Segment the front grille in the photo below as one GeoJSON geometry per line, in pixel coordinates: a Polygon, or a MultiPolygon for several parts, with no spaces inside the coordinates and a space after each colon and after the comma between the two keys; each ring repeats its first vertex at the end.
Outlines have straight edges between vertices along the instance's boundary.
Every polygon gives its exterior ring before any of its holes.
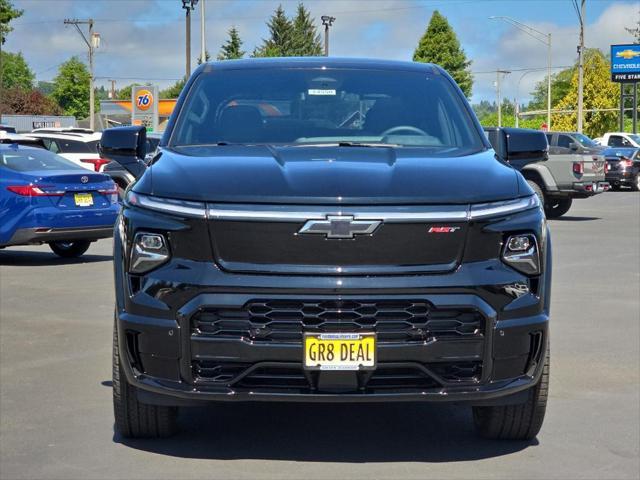
{"type": "Polygon", "coordinates": [[[228,271],[238,272],[289,273],[301,274],[353,274],[440,271],[452,271],[461,260],[468,226],[466,222],[446,223],[457,228],[451,235],[429,234],[429,227],[441,225],[419,221],[408,223],[383,223],[370,235],[355,235],[353,239],[327,239],[323,234],[298,234],[305,222],[230,220],[213,219],[210,224],[216,263],[228,271]]]}
{"type": "MultiPolygon", "coordinates": [[[[285,391],[301,393],[308,393],[315,390],[315,383],[317,379],[317,371],[306,376],[301,365],[291,364],[277,364],[253,365],[245,363],[221,362],[213,360],[195,360],[192,366],[195,383],[215,384],[240,389],[275,391],[285,391]]],[[[362,376],[360,392],[421,390],[459,383],[477,383],[481,372],[481,362],[453,362],[447,363],[426,365],[426,369],[415,363],[399,364],[381,364],[369,375],[365,372],[356,372],[362,376]],[[434,372],[440,379],[430,376],[429,371],[434,372]]]]}
{"type": "Polygon", "coordinates": [[[256,300],[238,308],[211,307],[201,310],[192,317],[192,332],[201,336],[232,339],[243,339],[259,342],[301,343],[304,332],[376,332],[378,342],[401,342],[422,341],[432,338],[464,338],[481,336],[484,331],[484,322],[481,313],[471,308],[437,308],[425,301],[398,300],[359,301],[355,300],[308,300],[302,301],[280,300],[256,300]]]}

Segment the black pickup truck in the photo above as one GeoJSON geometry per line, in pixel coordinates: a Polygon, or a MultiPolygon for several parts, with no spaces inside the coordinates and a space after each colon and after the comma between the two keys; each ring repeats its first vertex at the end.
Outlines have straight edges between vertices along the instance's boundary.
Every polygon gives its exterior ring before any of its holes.
{"type": "Polygon", "coordinates": [[[546,406],[549,368],[548,331],[551,278],[550,235],[540,201],[516,168],[546,158],[548,145],[542,132],[511,129],[504,133],[504,149],[497,158],[461,90],[443,69],[430,64],[344,59],[308,58],[228,61],[201,65],[187,82],[154,157],[145,163],[145,131],[138,126],[105,130],[101,143],[102,156],[120,163],[137,180],[127,189],[114,237],[116,305],[113,344],[113,396],[117,432],[126,437],[162,437],[176,431],[176,408],[225,401],[372,402],[411,401],[454,402],[471,407],[478,432],[487,438],[530,439],[541,429],[546,406]]]}

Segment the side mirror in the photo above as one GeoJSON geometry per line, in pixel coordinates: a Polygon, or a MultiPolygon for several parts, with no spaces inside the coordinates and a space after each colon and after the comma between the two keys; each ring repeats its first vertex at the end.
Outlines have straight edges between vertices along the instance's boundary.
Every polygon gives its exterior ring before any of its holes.
{"type": "Polygon", "coordinates": [[[497,156],[514,167],[519,170],[528,164],[548,160],[548,144],[546,136],[544,132],[536,130],[506,127],[502,128],[494,128],[487,132],[489,140],[496,152],[497,156]]]}
{"type": "Polygon", "coordinates": [[[147,147],[146,134],[146,128],[142,126],[130,126],[128,127],[118,127],[105,130],[102,135],[99,147],[99,152],[102,157],[115,162],[119,164],[137,179],[143,174],[147,167],[144,161],[147,147]]]}
{"type": "Polygon", "coordinates": [[[577,143],[573,142],[572,141],[569,145],[569,149],[573,151],[577,151],[578,149],[579,148],[577,143]]]}

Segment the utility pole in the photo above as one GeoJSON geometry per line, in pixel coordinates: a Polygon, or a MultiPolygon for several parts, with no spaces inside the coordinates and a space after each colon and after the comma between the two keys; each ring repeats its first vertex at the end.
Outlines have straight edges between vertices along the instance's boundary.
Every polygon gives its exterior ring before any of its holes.
{"type": "Polygon", "coordinates": [[[551,71],[552,67],[551,62],[551,33],[548,33],[548,41],[547,70],[547,131],[551,131],[551,107],[552,109],[551,100],[551,71]]]}
{"type": "Polygon", "coordinates": [[[205,28],[205,0],[200,0],[200,11],[201,17],[200,21],[201,51],[201,63],[206,63],[206,51],[205,28]]]}
{"type": "Polygon", "coordinates": [[[112,80],[107,80],[111,83],[110,96],[112,100],[115,100],[116,95],[116,91],[115,86],[116,80],[110,79],[112,80]]]}
{"type": "Polygon", "coordinates": [[[579,13],[580,29],[580,43],[578,47],[579,60],[578,81],[578,95],[577,118],[577,131],[582,134],[583,128],[583,99],[584,77],[584,32],[585,8],[586,0],[581,0],[581,8],[579,13]]]}
{"type": "Polygon", "coordinates": [[[95,109],[94,74],[94,50],[99,47],[100,38],[99,34],[93,32],[94,19],[85,20],[71,19],[64,19],[64,25],[74,25],[87,46],[89,51],[90,90],[89,107],[90,127],[91,131],[95,129],[95,109]],[[83,25],[85,24],[89,25],[89,40],[85,35],[79,25],[83,25]]]}
{"type": "Polygon", "coordinates": [[[510,71],[497,69],[496,72],[496,89],[497,95],[498,117],[498,127],[501,127],[502,116],[501,107],[502,100],[501,93],[501,81],[502,75],[506,75],[511,73],[510,71]]]}
{"type": "Polygon", "coordinates": [[[182,7],[186,12],[185,18],[186,46],[186,74],[185,78],[188,79],[191,73],[191,10],[193,10],[198,2],[198,0],[182,0],[182,7]]]}
{"type": "Polygon", "coordinates": [[[329,29],[332,25],[335,20],[335,17],[325,15],[321,16],[322,23],[324,27],[324,55],[327,56],[329,55],[329,29]]]}

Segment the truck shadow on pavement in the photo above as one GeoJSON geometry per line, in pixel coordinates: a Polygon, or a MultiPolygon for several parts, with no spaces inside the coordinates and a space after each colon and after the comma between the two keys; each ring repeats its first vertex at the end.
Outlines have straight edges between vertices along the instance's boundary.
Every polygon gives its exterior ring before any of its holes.
{"type": "Polygon", "coordinates": [[[251,404],[222,404],[209,408],[183,408],[180,413],[179,424],[182,431],[173,438],[154,440],[129,440],[114,434],[114,441],[136,449],[174,457],[226,460],[244,459],[358,463],[373,462],[447,462],[466,461],[507,455],[538,444],[537,439],[530,442],[505,442],[484,440],[474,434],[470,408],[449,405],[406,403],[372,404],[320,404],[255,403],[251,404]]]}
{"type": "Polygon", "coordinates": [[[111,255],[98,255],[86,254],[78,258],[72,258],[68,259],[59,257],[51,252],[18,251],[0,250],[0,265],[13,266],[52,266],[100,262],[113,260],[111,255]]]}
{"type": "Polygon", "coordinates": [[[601,220],[601,217],[585,216],[562,216],[554,219],[550,219],[553,221],[570,222],[579,222],[588,221],[601,220]]]}

